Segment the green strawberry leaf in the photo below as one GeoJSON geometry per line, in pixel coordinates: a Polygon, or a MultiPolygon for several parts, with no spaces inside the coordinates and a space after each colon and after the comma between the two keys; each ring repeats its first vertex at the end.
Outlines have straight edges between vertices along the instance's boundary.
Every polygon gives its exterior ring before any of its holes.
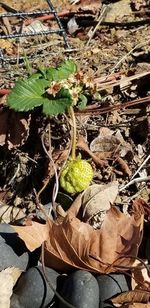
{"type": "Polygon", "coordinates": [[[75,73],[77,71],[77,67],[75,63],[71,60],[68,60],[64,62],[59,66],[58,66],[57,70],[58,68],[59,76],[64,78],[61,79],[67,79],[70,75],[71,74],[75,73]]]}
{"type": "Polygon", "coordinates": [[[72,101],[68,98],[60,98],[58,99],[48,100],[46,101],[45,99],[43,106],[43,113],[45,113],[47,115],[55,115],[59,114],[64,113],[69,106],[70,106],[72,101]]]}
{"type": "Polygon", "coordinates": [[[8,96],[7,103],[9,107],[17,111],[28,111],[33,109],[36,107],[43,105],[43,112],[47,115],[56,115],[60,113],[64,113],[68,107],[72,105],[72,99],[68,89],[62,88],[56,96],[50,95],[45,91],[49,86],[50,81],[59,81],[63,79],[68,79],[69,75],[76,72],[77,68],[73,61],[68,60],[63,63],[56,68],[49,68],[48,70],[40,67],[40,73],[33,74],[31,77],[26,80],[22,80],[17,82],[10,95],[8,96]]]}
{"type": "Polygon", "coordinates": [[[82,110],[83,109],[86,107],[87,103],[87,97],[85,95],[81,94],[80,95],[78,104],[78,108],[82,110]]]}
{"type": "Polygon", "coordinates": [[[55,81],[59,80],[58,77],[58,73],[56,68],[54,68],[50,67],[52,68],[48,68],[46,72],[46,78],[50,81],[55,81]]]}
{"type": "Polygon", "coordinates": [[[46,100],[43,105],[43,113],[45,113],[47,115],[55,115],[60,114],[65,112],[67,108],[69,108],[72,104],[72,100],[68,90],[66,89],[61,89],[60,91],[55,98],[52,96],[51,95],[47,102],[46,100]]]}
{"type": "Polygon", "coordinates": [[[42,105],[45,101],[48,101],[48,99],[42,96],[45,92],[45,90],[49,83],[48,81],[41,79],[34,79],[32,80],[28,79],[26,80],[22,80],[17,82],[11,93],[9,95],[7,101],[8,106],[13,109],[17,111],[28,111],[33,109],[38,106],[42,105]]]}
{"type": "Polygon", "coordinates": [[[67,60],[63,62],[58,66],[58,70],[61,69],[63,69],[69,72],[71,73],[69,74],[75,73],[77,70],[77,66],[74,62],[73,60],[67,60]]]}
{"type": "Polygon", "coordinates": [[[40,73],[35,73],[31,75],[28,79],[29,80],[36,80],[41,78],[42,76],[42,74],[40,73]]]}
{"type": "Polygon", "coordinates": [[[69,60],[68,60],[64,62],[56,68],[49,68],[47,71],[47,79],[51,81],[59,81],[64,79],[68,79],[69,76],[77,71],[77,67],[75,63],[73,61],[69,60]]]}

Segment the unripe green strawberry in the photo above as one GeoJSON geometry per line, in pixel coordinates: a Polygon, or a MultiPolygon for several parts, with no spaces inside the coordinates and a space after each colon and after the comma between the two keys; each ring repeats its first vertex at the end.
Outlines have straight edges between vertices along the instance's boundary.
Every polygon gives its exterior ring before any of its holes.
{"type": "Polygon", "coordinates": [[[88,187],[93,177],[93,170],[90,164],[90,163],[85,160],[81,159],[80,155],[76,160],[74,160],[70,159],[66,164],[63,169],[61,173],[60,180],[60,184],[63,189],[69,193],[77,193],[82,191],[88,187]]]}

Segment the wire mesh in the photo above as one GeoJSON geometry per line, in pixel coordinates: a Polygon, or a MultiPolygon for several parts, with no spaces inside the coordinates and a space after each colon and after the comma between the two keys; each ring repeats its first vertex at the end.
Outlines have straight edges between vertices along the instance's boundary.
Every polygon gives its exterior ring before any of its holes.
{"type": "MultiPolygon", "coordinates": [[[[1,46],[1,40],[4,39],[14,39],[18,40],[22,38],[31,37],[45,36],[55,34],[59,35],[63,38],[64,44],[64,48],[70,48],[65,30],[62,25],[61,21],[51,1],[50,0],[46,0],[47,3],[49,8],[48,10],[44,10],[29,12],[19,12],[5,4],[1,3],[5,9],[9,10],[9,12],[0,14],[0,19],[2,19],[6,17],[11,19],[13,17],[17,17],[23,20],[28,17],[32,17],[33,16],[35,18],[39,16],[49,15],[53,14],[55,22],[57,23],[58,27],[57,29],[40,30],[39,32],[38,32],[33,29],[29,32],[22,31],[22,28],[17,32],[9,34],[4,34],[0,35],[0,60],[3,66],[6,62],[18,60],[18,57],[5,56],[3,47],[2,49],[1,46]]],[[[19,59],[21,60],[25,57],[21,56],[19,59]]],[[[36,55],[33,55],[28,58],[33,57],[36,55]]]]}

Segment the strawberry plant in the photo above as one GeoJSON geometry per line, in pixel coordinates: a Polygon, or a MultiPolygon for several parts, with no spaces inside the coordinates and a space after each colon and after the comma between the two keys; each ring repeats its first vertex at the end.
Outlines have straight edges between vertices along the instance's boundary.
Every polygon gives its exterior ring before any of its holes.
{"type": "Polygon", "coordinates": [[[10,108],[20,112],[25,112],[33,110],[37,107],[42,107],[43,113],[49,117],[64,113],[68,111],[73,123],[73,128],[74,130],[72,144],[72,152],[70,160],[66,164],[61,173],[60,180],[61,185],[67,192],[72,193],[79,192],[87,188],[91,181],[93,176],[93,171],[91,165],[87,161],[83,160],[79,157],[76,159],[75,151],[76,145],[76,122],[74,112],[74,106],[77,108],[84,108],[87,103],[87,93],[92,94],[95,89],[92,79],[81,72],[77,70],[76,64],[73,61],[69,60],[64,62],[56,68],[51,67],[49,68],[42,68],[36,73],[24,80],[17,81],[15,86],[12,91],[8,96],[7,103],[10,108]],[[82,173],[82,177],[78,176],[82,173]]]}

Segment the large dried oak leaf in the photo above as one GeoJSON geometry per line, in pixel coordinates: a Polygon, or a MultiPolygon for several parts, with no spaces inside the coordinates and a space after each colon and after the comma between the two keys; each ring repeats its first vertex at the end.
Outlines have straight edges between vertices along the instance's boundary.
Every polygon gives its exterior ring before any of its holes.
{"type": "MultiPolygon", "coordinates": [[[[82,269],[88,270],[92,272],[102,273],[116,271],[119,269],[126,270],[128,266],[132,266],[134,259],[129,257],[132,255],[134,257],[137,255],[139,245],[141,241],[143,225],[143,215],[138,206],[134,207],[134,211],[132,215],[128,216],[122,213],[115,206],[109,209],[105,217],[104,221],[100,230],[95,230],[87,223],[81,222],[78,217],[81,206],[82,195],[79,195],[72,205],[65,216],[55,221],[50,220],[45,228],[49,228],[49,235],[48,239],[46,231],[45,244],[45,249],[44,254],[46,266],[54,268],[57,270],[82,269]]],[[[30,230],[26,231],[28,227],[18,227],[15,229],[19,235],[24,241],[29,249],[32,250],[32,239],[34,248],[35,250],[35,244],[39,235],[42,231],[43,225],[36,223],[36,228],[38,228],[38,232],[33,235],[32,230],[32,226],[30,226],[30,230]],[[31,237],[37,237],[35,242],[31,237]],[[24,228],[24,232],[22,232],[22,228],[24,228]]],[[[41,240],[41,236],[38,244],[40,247],[41,240]]],[[[35,228],[33,223],[33,229],[35,228]]]]}

